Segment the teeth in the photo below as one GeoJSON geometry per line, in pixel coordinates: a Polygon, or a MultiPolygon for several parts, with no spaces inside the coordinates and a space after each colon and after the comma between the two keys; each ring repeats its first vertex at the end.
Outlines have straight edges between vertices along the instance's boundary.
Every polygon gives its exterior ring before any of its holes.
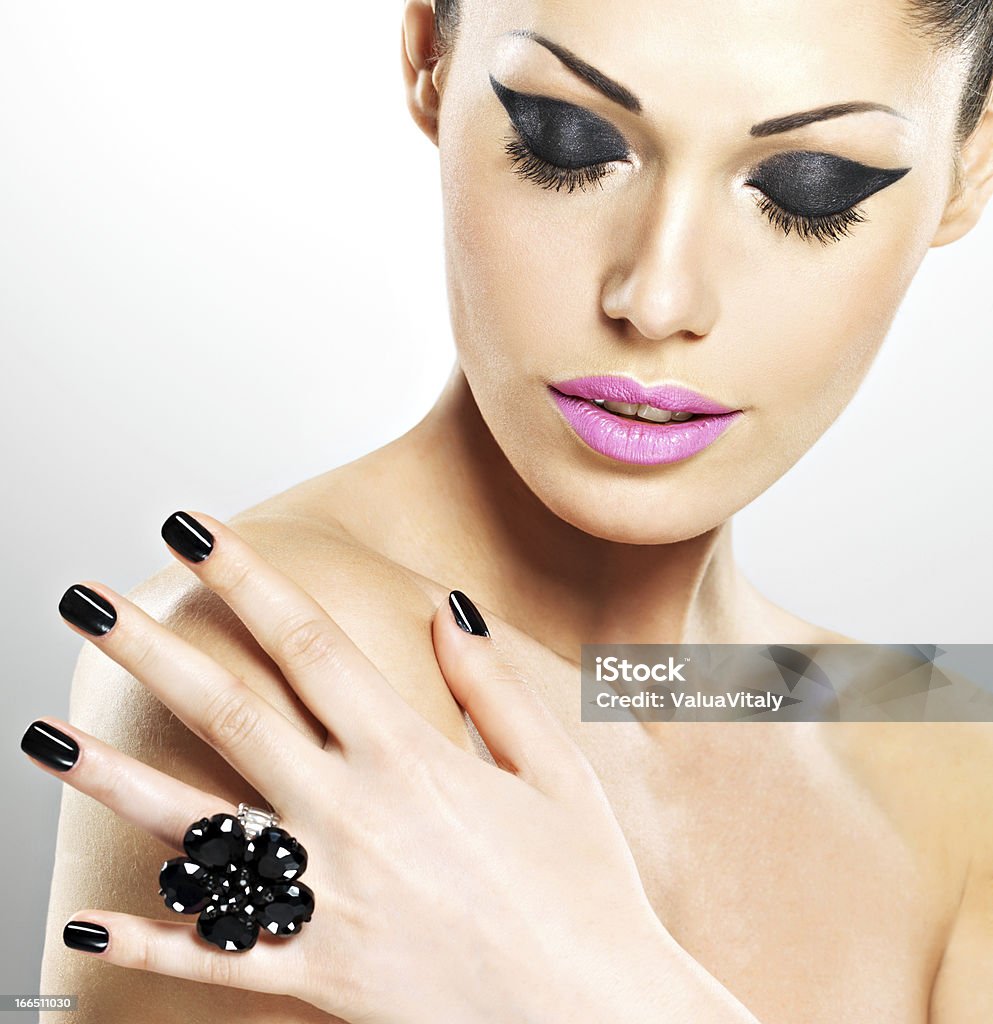
{"type": "Polygon", "coordinates": [[[637,409],[637,417],[660,423],[667,422],[673,417],[673,412],[668,410],[661,409],[645,404],[640,404],[637,409]]]}
{"type": "Polygon", "coordinates": [[[603,407],[612,412],[633,416],[639,413],[639,410],[647,407],[636,404],[617,402],[603,401],[603,407]]]}
{"type": "Polygon", "coordinates": [[[666,410],[646,404],[638,404],[608,401],[604,400],[593,400],[594,404],[611,412],[622,415],[646,420],[652,422],[664,423],[670,420],[682,422],[691,419],[695,414],[687,412],[666,410]]]}

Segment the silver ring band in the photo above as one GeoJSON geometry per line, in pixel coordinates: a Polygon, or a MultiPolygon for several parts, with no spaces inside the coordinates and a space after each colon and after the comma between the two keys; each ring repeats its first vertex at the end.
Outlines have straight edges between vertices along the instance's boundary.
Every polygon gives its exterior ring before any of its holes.
{"type": "Polygon", "coordinates": [[[245,803],[239,803],[237,816],[247,836],[251,839],[255,838],[263,829],[278,825],[279,817],[275,811],[269,811],[251,806],[245,803]]]}

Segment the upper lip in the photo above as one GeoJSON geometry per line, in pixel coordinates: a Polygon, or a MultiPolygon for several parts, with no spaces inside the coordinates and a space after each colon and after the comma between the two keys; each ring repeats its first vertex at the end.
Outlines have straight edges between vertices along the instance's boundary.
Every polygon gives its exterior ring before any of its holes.
{"type": "Polygon", "coordinates": [[[645,404],[666,410],[703,414],[721,414],[737,411],[711,398],[698,393],[689,388],[671,383],[647,386],[627,377],[611,375],[597,375],[566,380],[552,383],[552,387],[563,394],[590,400],[600,400],[633,404],[645,404]]]}

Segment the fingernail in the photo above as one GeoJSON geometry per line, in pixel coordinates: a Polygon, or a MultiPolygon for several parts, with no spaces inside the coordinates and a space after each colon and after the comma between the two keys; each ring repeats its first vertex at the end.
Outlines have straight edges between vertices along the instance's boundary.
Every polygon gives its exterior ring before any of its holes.
{"type": "Polygon", "coordinates": [[[449,595],[449,604],[456,622],[463,630],[473,635],[485,637],[490,637],[485,621],[472,601],[462,592],[458,590],[452,590],[449,595]]]}
{"type": "Polygon", "coordinates": [[[213,550],[214,539],[212,534],[194,518],[183,512],[176,512],[167,519],[161,529],[162,537],[170,547],[187,560],[196,563],[204,561],[213,550]]]}
{"type": "Polygon", "coordinates": [[[65,926],[63,932],[63,940],[65,945],[73,949],[93,953],[101,953],[106,950],[109,938],[109,931],[101,925],[83,921],[70,921],[65,926]]]}
{"type": "Polygon", "coordinates": [[[116,612],[112,605],[101,596],[91,589],[82,585],[74,585],[65,592],[59,604],[59,612],[67,621],[88,633],[95,636],[102,636],[109,632],[117,620],[116,612]]]}
{"type": "Polygon", "coordinates": [[[53,770],[66,771],[76,763],[79,755],[79,747],[75,740],[46,722],[36,720],[28,727],[21,740],[21,750],[53,770]]]}

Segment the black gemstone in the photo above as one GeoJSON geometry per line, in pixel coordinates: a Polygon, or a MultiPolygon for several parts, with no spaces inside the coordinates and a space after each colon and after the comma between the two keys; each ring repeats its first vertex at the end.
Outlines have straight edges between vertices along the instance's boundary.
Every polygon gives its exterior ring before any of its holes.
{"type": "Polygon", "coordinates": [[[304,872],[307,862],[307,853],[299,842],[283,829],[276,827],[264,828],[255,838],[248,841],[245,848],[244,862],[251,867],[261,880],[269,882],[288,882],[296,878],[304,872]]]}
{"type": "Polygon", "coordinates": [[[211,877],[207,869],[183,857],[165,861],[159,874],[160,895],[164,896],[166,906],[174,911],[187,914],[198,913],[207,905],[211,898],[211,877]]]}
{"type": "Polygon", "coordinates": [[[262,926],[276,937],[296,934],[311,917],[314,906],[314,892],[297,880],[308,864],[305,848],[284,830],[272,826],[253,838],[247,837],[239,819],[224,813],[196,821],[187,831],[183,844],[189,856],[165,862],[160,870],[160,892],[169,908],[180,913],[198,913],[197,934],[223,951],[241,951],[254,947],[262,926]]]}
{"type": "Polygon", "coordinates": [[[244,868],[238,872],[229,874],[216,880],[213,889],[212,900],[218,911],[225,913],[244,911],[251,914],[254,907],[261,904],[264,899],[264,888],[244,868]]]}
{"type": "Polygon", "coordinates": [[[241,824],[235,816],[221,813],[196,822],[189,828],[184,839],[184,848],[191,859],[208,868],[228,870],[229,866],[239,867],[245,852],[245,835],[241,824]]]}
{"type": "Polygon", "coordinates": [[[303,923],[310,920],[314,907],[314,897],[312,891],[301,882],[292,882],[287,884],[274,884],[270,889],[272,899],[257,909],[257,918],[260,926],[275,935],[289,935],[299,931],[303,923]]]}
{"type": "Polygon", "coordinates": [[[225,951],[241,951],[249,949],[255,945],[259,931],[258,921],[252,916],[244,913],[219,913],[212,907],[207,907],[197,920],[197,932],[204,939],[225,951]]]}

